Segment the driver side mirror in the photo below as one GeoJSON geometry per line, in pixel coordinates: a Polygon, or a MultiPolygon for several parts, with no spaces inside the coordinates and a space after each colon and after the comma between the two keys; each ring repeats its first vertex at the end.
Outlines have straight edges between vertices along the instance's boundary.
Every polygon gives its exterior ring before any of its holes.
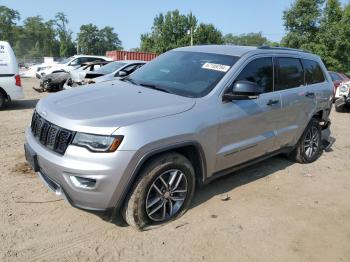
{"type": "Polygon", "coordinates": [[[119,77],[123,77],[127,76],[127,72],[126,72],[122,70],[118,72],[117,72],[116,76],[119,77]]]}
{"type": "Polygon", "coordinates": [[[258,95],[262,94],[262,88],[257,84],[253,82],[242,80],[243,81],[238,81],[233,84],[232,88],[226,91],[226,92],[223,96],[223,101],[243,100],[256,99],[258,95]]]}

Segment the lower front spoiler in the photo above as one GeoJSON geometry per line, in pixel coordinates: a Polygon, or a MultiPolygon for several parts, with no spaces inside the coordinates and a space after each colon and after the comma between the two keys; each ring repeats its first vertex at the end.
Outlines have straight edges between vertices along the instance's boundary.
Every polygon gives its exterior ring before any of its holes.
{"type": "Polygon", "coordinates": [[[111,220],[112,218],[113,210],[112,208],[108,209],[98,209],[82,206],[75,203],[64,190],[63,188],[60,184],[53,180],[47,175],[44,172],[40,171],[37,173],[39,177],[48,188],[53,191],[56,195],[61,197],[65,199],[70,205],[74,207],[88,212],[97,215],[103,219],[106,220],[111,220]]]}

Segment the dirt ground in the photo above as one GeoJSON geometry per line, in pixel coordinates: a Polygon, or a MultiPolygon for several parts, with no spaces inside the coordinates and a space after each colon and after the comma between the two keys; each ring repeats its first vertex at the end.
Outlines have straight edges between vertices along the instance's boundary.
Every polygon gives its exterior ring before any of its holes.
{"type": "Polygon", "coordinates": [[[38,100],[48,94],[37,94],[31,87],[38,84],[37,80],[24,79],[25,100],[12,103],[6,110],[0,112],[0,247],[0,261],[270,261],[350,261],[350,115],[333,112],[331,117],[333,122],[332,130],[333,136],[337,139],[332,152],[324,153],[318,161],[309,165],[293,164],[281,156],[276,157],[216,181],[198,191],[191,209],[180,219],[165,226],[145,232],[138,232],[129,227],[119,227],[94,215],[74,208],[47,189],[25,163],[23,148],[25,128],[29,125],[33,109],[38,100]]]}

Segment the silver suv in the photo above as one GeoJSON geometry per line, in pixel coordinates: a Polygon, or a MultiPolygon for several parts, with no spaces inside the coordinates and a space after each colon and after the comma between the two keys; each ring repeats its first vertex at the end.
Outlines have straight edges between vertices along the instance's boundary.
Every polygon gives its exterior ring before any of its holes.
{"type": "Polygon", "coordinates": [[[127,223],[141,230],[147,227],[164,223],[181,216],[190,206],[196,187],[262,159],[283,153],[298,163],[310,163],[318,158],[329,138],[329,118],[332,102],[332,82],[320,58],[312,54],[298,50],[264,47],[259,48],[230,46],[198,46],[180,48],[167,52],[124,79],[61,92],[40,100],[33,115],[31,126],[26,133],[25,151],[27,160],[45,183],[58,194],[64,196],[73,206],[90,211],[113,211],[114,215],[121,214],[127,223]]]}

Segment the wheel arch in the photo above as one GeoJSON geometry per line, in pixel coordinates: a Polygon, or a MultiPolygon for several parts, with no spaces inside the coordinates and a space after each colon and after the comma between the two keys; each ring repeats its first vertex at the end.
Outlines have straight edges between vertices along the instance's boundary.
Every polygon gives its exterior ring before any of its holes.
{"type": "Polygon", "coordinates": [[[176,152],[186,157],[192,164],[195,171],[195,175],[197,184],[202,185],[206,178],[206,162],[204,152],[201,145],[195,141],[187,141],[170,145],[153,150],[143,155],[143,156],[138,162],[131,175],[131,177],[127,185],[123,191],[122,197],[119,200],[115,208],[117,213],[121,209],[124,204],[131,189],[134,187],[141,170],[147,163],[156,157],[169,152],[176,152]]]}
{"type": "Polygon", "coordinates": [[[0,86],[0,93],[4,96],[6,100],[9,100],[11,98],[9,96],[4,89],[0,86]]]}

